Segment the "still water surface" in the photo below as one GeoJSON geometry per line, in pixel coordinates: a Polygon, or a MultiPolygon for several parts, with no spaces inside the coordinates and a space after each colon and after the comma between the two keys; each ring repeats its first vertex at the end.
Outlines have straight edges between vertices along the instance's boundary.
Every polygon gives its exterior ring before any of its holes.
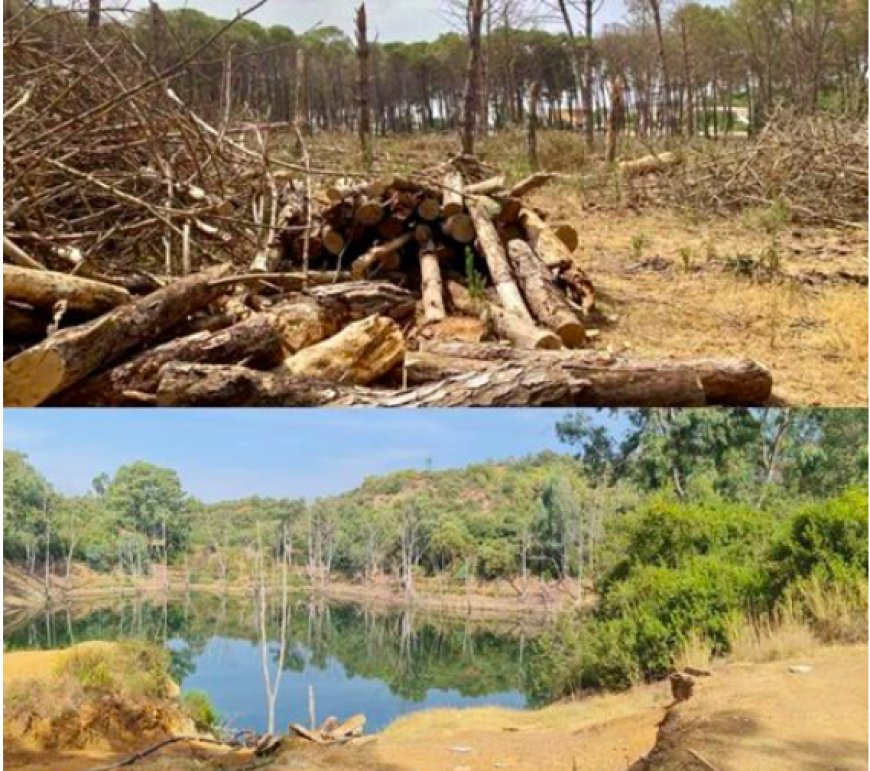
{"type": "MultiPolygon", "coordinates": [[[[534,703],[529,674],[532,656],[530,631],[521,624],[488,626],[406,610],[376,613],[357,605],[330,603],[294,597],[288,622],[286,655],[277,696],[276,728],[283,729],[289,721],[308,724],[308,691],[313,686],[318,722],[330,714],[343,718],[358,712],[366,713],[368,731],[378,731],[400,716],[417,710],[441,706],[459,707],[494,705],[521,709],[534,703]]],[[[127,602],[99,610],[61,609],[25,620],[7,617],[4,632],[6,650],[65,646],[88,640],[109,640],[136,637],[163,643],[171,651],[173,675],[184,691],[205,690],[230,728],[266,731],[268,711],[261,647],[253,601],[197,595],[169,603],[127,602]]],[[[275,682],[279,653],[280,619],[274,614],[268,622],[266,654],[271,682],[275,682]]]]}

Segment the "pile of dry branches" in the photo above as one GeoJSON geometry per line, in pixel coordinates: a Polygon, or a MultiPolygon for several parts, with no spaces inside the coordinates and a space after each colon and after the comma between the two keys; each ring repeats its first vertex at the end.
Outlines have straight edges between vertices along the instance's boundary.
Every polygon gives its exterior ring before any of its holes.
{"type": "Polygon", "coordinates": [[[587,349],[586,318],[593,305],[592,286],[572,255],[579,237],[571,227],[554,227],[522,197],[554,176],[538,173],[514,185],[473,157],[459,156],[413,175],[349,179],[312,164],[301,133],[293,132],[301,164],[272,157],[256,126],[242,132],[215,130],[185,107],[166,85],[173,72],[155,73],[120,24],[91,37],[66,13],[41,12],[32,22],[26,14],[4,26],[5,64],[4,399],[5,405],[368,405],[401,406],[762,404],[771,395],[771,373],[755,362],[743,360],[637,361],[587,349]]]}
{"type": "Polygon", "coordinates": [[[778,201],[787,208],[795,221],[812,222],[849,226],[866,222],[868,204],[867,143],[867,123],[863,121],[823,114],[812,116],[780,109],[770,119],[758,136],[736,149],[723,150],[706,144],[704,154],[690,154],[683,165],[673,165],[660,180],[665,197],[676,203],[698,209],[736,210],[745,207],[770,205],[778,201]]]}

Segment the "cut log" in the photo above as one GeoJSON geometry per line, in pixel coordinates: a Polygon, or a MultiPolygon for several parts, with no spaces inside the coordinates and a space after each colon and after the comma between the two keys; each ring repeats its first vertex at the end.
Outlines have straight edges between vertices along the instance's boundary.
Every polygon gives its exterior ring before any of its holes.
{"type": "Polygon", "coordinates": [[[372,316],[349,325],[331,338],[301,351],[285,360],[282,369],[295,376],[305,376],[340,383],[366,385],[379,379],[402,363],[405,352],[405,341],[400,327],[393,320],[386,317],[372,316]]]}
{"type": "Polygon", "coordinates": [[[336,727],[331,732],[333,738],[340,739],[345,737],[362,735],[363,729],[366,723],[366,716],[361,713],[352,716],[336,727]]]}
{"type": "Polygon", "coordinates": [[[362,199],[358,205],[355,212],[355,218],[358,223],[366,227],[374,227],[383,219],[384,213],[384,206],[378,199],[362,199]]]}
{"type": "Polygon", "coordinates": [[[518,348],[531,350],[548,349],[557,349],[561,347],[560,338],[549,330],[540,328],[528,320],[507,312],[483,299],[476,300],[471,297],[466,288],[457,282],[451,280],[446,283],[447,290],[452,306],[463,313],[472,316],[479,316],[492,328],[500,339],[508,340],[518,348]]]}
{"type": "Polygon", "coordinates": [[[532,317],[514,280],[506,254],[492,220],[484,208],[476,203],[469,208],[477,233],[478,243],[486,261],[495,288],[505,310],[527,320],[532,321],[532,317]]]}
{"type": "Polygon", "coordinates": [[[546,266],[551,269],[567,269],[574,263],[571,253],[565,245],[536,213],[528,208],[524,208],[520,215],[519,220],[529,244],[546,266]]]}
{"type": "Polygon", "coordinates": [[[421,219],[428,222],[432,222],[438,219],[441,215],[441,205],[437,199],[427,197],[421,201],[417,208],[417,212],[421,219]]]}
{"type": "Polygon", "coordinates": [[[509,364],[488,371],[463,375],[440,382],[400,391],[385,391],[369,388],[338,385],[283,373],[263,372],[239,366],[172,363],[163,368],[156,402],[161,406],[287,406],[306,407],[343,406],[388,407],[471,407],[570,406],[579,402],[585,383],[571,380],[558,368],[533,369],[509,364]]]}
{"type": "MultiPolygon", "coordinates": [[[[588,381],[590,385],[584,395],[584,406],[642,407],[669,406],[673,407],[710,405],[737,406],[760,406],[769,403],[773,380],[768,369],[756,361],[744,359],[639,360],[613,356],[604,352],[524,351],[493,343],[473,345],[450,341],[423,342],[421,353],[437,357],[441,375],[487,369],[507,362],[532,366],[559,361],[571,375],[588,381]]],[[[414,355],[409,354],[405,361],[409,377],[413,383],[414,355]]]]}
{"type": "Polygon", "coordinates": [[[183,278],[147,296],[121,306],[89,323],[61,331],[4,363],[4,402],[6,406],[36,406],[63,389],[73,385],[135,347],[144,345],[227,291],[229,287],[214,281],[229,270],[228,265],[183,278]]]}
{"type": "Polygon", "coordinates": [[[318,731],[310,731],[303,726],[297,723],[291,723],[288,727],[288,733],[294,734],[309,741],[316,743],[321,743],[324,741],[318,731]]]}
{"type": "Polygon", "coordinates": [[[526,242],[516,238],[508,243],[508,259],[530,310],[535,319],[558,334],[563,343],[570,348],[579,347],[584,344],[586,336],[584,326],[554,283],[551,273],[526,242]]]}
{"type": "Polygon", "coordinates": [[[30,307],[4,302],[3,307],[3,326],[5,340],[18,339],[33,340],[45,337],[51,321],[50,317],[30,307]]]}
{"type": "Polygon", "coordinates": [[[442,225],[442,229],[445,234],[460,244],[470,244],[474,241],[476,234],[474,223],[470,215],[464,212],[461,212],[446,219],[442,225]]]}
{"type": "Polygon", "coordinates": [[[388,216],[378,226],[377,230],[380,237],[385,240],[391,240],[397,238],[405,231],[407,224],[406,218],[395,216],[388,216]]]}
{"type": "Polygon", "coordinates": [[[49,400],[49,404],[57,406],[84,406],[107,407],[136,406],[142,397],[129,394],[156,394],[161,368],[171,361],[208,363],[213,364],[245,362],[267,368],[276,366],[283,359],[283,347],[273,315],[257,314],[233,326],[215,333],[203,332],[174,340],[142,353],[112,369],[86,379],[49,400]]]}
{"type": "Polygon", "coordinates": [[[354,261],[351,270],[353,277],[359,280],[364,279],[378,267],[383,266],[388,269],[390,268],[390,258],[395,257],[397,252],[401,250],[407,243],[413,239],[413,233],[405,233],[400,236],[383,244],[375,246],[354,261]]]}
{"type": "Polygon", "coordinates": [[[549,172],[536,172],[517,183],[507,191],[507,196],[514,198],[518,198],[548,183],[559,175],[555,173],[549,172]]]}
{"type": "Polygon", "coordinates": [[[499,175],[467,186],[466,185],[463,191],[465,195],[491,195],[504,190],[505,186],[505,179],[504,175],[499,175]]]}
{"type": "Polygon", "coordinates": [[[680,161],[680,157],[676,154],[672,152],[662,152],[657,155],[653,154],[649,155],[633,160],[623,161],[618,164],[619,171],[624,177],[631,178],[647,175],[660,172],[677,165],[680,161]]]}
{"type": "Polygon", "coordinates": [[[217,278],[212,282],[214,286],[230,286],[234,284],[260,284],[271,285],[287,291],[298,291],[308,287],[314,287],[322,285],[329,285],[350,280],[352,276],[348,271],[310,271],[306,274],[302,271],[290,272],[242,274],[217,278]]]}
{"type": "Polygon", "coordinates": [[[341,254],[345,247],[345,239],[340,231],[328,224],[324,224],[320,232],[320,238],[324,249],[330,254],[337,256],[341,254]]]}
{"type": "Polygon", "coordinates": [[[424,318],[426,323],[438,322],[446,317],[443,295],[443,287],[438,252],[433,242],[430,241],[420,247],[421,281],[424,318]]]}
{"type": "Polygon", "coordinates": [[[3,265],[3,293],[4,301],[15,301],[35,307],[50,310],[60,301],[65,301],[67,309],[95,315],[102,313],[129,302],[131,297],[127,290],[117,286],[62,273],[45,270],[38,270],[7,264],[3,265]]]}
{"type": "Polygon", "coordinates": [[[572,253],[576,250],[579,244],[579,236],[577,230],[573,226],[568,223],[556,223],[552,229],[554,234],[567,248],[572,253]]]}
{"type": "Polygon", "coordinates": [[[463,194],[463,180],[460,172],[455,170],[447,173],[444,179],[444,191],[441,209],[443,218],[447,219],[464,211],[463,194]]]}
{"type": "Polygon", "coordinates": [[[347,320],[345,309],[338,302],[319,302],[316,298],[298,297],[275,306],[266,312],[271,318],[279,336],[284,353],[284,358],[312,345],[316,344],[336,334],[347,320]]]}

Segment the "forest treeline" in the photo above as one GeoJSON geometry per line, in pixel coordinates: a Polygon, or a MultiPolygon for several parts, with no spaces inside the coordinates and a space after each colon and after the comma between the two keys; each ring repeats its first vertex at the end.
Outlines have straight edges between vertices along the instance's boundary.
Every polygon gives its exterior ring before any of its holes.
{"type": "MultiPolygon", "coordinates": [[[[524,0],[444,0],[441,10],[454,16],[457,30],[429,42],[368,41],[369,99],[375,133],[460,128],[468,66],[477,68],[479,86],[474,89],[478,129],[505,127],[523,122],[532,84],[541,85],[541,119],[549,126],[584,126],[588,142],[596,129],[604,131],[615,88],[622,97],[622,119],[644,137],[655,133],[717,136],[732,129],[737,106],[750,128],[760,126],[779,101],[807,113],[822,108],[863,115],[867,108],[867,0],[733,0],[721,8],[690,2],[670,10],[658,0],[632,0],[621,24],[602,24],[595,18],[601,4],[524,0]],[[469,40],[476,40],[480,54],[469,58],[469,40]],[[549,20],[548,31],[538,28],[543,20],[549,20]]],[[[353,129],[358,119],[357,51],[355,41],[335,26],[321,26],[302,32],[293,29],[292,7],[288,6],[287,25],[263,26],[249,20],[240,21],[204,50],[197,52],[225,23],[193,9],[166,10],[153,1],[147,9],[123,16],[123,33],[103,14],[102,36],[130,35],[159,72],[191,59],[170,83],[187,104],[215,122],[228,118],[295,122],[309,130],[353,129]]],[[[3,0],[7,23],[17,18],[21,0],[3,0]]],[[[90,0],[89,24],[99,23],[100,0],[90,0]]],[[[379,19],[369,12],[368,29],[377,29],[379,19]]]]}
{"type": "Polygon", "coordinates": [[[590,586],[609,570],[620,548],[611,534],[636,513],[657,506],[704,506],[725,512],[756,511],[772,521],[782,520],[807,502],[822,501],[867,482],[867,413],[859,410],[651,410],[620,412],[629,425],[617,430],[595,425],[580,411],[555,426],[571,454],[544,453],[520,459],[484,463],[448,471],[408,470],[370,478],[346,494],[309,501],[255,497],[206,505],[186,492],[178,473],[140,460],[94,479],[90,493],[76,496],[61,495],[21,452],[4,450],[4,555],[37,575],[66,574],[75,562],[136,577],[150,574],[156,564],[183,566],[194,580],[231,581],[250,577],[256,553],[271,554],[275,561],[286,560],[302,581],[324,585],[337,576],[367,584],[387,576],[413,594],[415,577],[437,575],[456,582],[505,579],[524,595],[532,577],[590,586]]]}

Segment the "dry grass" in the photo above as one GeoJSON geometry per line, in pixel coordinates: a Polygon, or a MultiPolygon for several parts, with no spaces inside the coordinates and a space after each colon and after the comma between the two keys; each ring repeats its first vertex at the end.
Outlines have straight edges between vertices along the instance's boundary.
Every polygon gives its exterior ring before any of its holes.
{"type": "Polygon", "coordinates": [[[796,600],[803,609],[803,614],[818,638],[827,643],[837,642],[846,643],[866,642],[868,634],[868,588],[866,582],[825,584],[815,578],[811,578],[796,589],[796,600]]]}
{"type": "Polygon", "coordinates": [[[713,644],[702,634],[692,630],[688,636],[683,640],[673,657],[672,666],[678,671],[690,667],[708,670],[713,660],[713,644]]]}
{"type": "Polygon", "coordinates": [[[788,659],[819,647],[819,642],[808,625],[803,620],[788,614],[777,614],[774,618],[764,617],[753,620],[744,619],[734,620],[729,629],[729,639],[730,657],[735,661],[758,663],[788,659]]]}

